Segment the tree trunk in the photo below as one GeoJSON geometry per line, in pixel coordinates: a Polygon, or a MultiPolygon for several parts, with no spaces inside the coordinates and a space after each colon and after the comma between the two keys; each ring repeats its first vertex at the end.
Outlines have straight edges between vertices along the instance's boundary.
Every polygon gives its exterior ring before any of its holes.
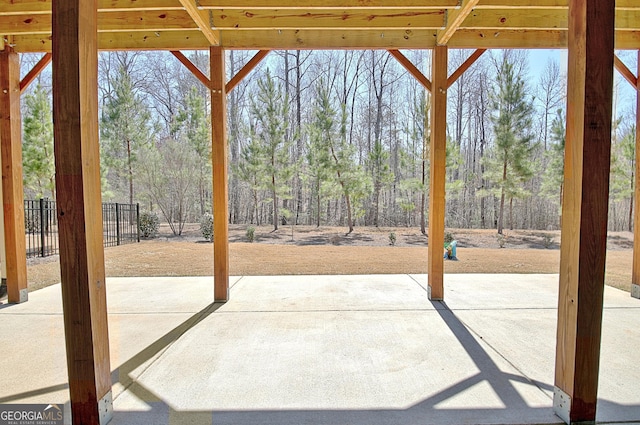
{"type": "Polygon", "coordinates": [[[426,190],[425,186],[426,180],[426,162],[423,158],[422,163],[422,185],[421,194],[420,215],[421,233],[426,235],[425,210],[425,206],[426,190]]]}

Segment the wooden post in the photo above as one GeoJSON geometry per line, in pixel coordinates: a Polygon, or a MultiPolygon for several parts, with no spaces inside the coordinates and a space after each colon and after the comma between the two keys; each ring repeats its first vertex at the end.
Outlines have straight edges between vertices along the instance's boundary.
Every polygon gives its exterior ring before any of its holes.
{"type": "Polygon", "coordinates": [[[112,404],[104,261],[98,128],[97,63],[97,0],[57,0],[53,2],[52,23],[54,143],[62,292],[69,386],[73,424],[106,424],[112,416],[112,404]]]}
{"type": "Polygon", "coordinates": [[[8,302],[13,303],[20,303],[28,300],[26,260],[26,242],[25,237],[22,153],[20,95],[20,70],[18,54],[13,51],[11,47],[7,46],[0,53],[0,131],[2,178],[2,192],[4,221],[4,245],[6,260],[8,302]]]}
{"type": "MultiPolygon", "coordinates": [[[[640,78],[636,78],[636,115],[635,166],[634,215],[634,225],[633,230],[634,234],[633,257],[632,273],[631,296],[635,298],[640,298],[640,78]]],[[[638,52],[638,69],[637,76],[640,77],[640,49],[638,52]]]]}
{"type": "Polygon", "coordinates": [[[595,422],[596,412],[604,286],[611,144],[611,126],[614,53],[614,0],[569,0],[567,116],[561,250],[554,401],[554,412],[567,423],[595,422]]]}
{"type": "Polygon", "coordinates": [[[211,46],[210,51],[211,85],[212,141],[213,189],[214,241],[214,301],[219,302],[226,302],[229,297],[229,256],[228,233],[228,182],[227,173],[228,163],[227,128],[226,119],[227,111],[226,107],[225,72],[225,52],[221,47],[211,46]]]}
{"type": "Polygon", "coordinates": [[[432,64],[431,118],[430,151],[430,185],[429,208],[429,219],[428,282],[429,300],[442,300],[444,296],[443,280],[444,266],[443,254],[444,242],[445,210],[446,137],[448,50],[447,46],[436,46],[433,51],[432,64]]]}

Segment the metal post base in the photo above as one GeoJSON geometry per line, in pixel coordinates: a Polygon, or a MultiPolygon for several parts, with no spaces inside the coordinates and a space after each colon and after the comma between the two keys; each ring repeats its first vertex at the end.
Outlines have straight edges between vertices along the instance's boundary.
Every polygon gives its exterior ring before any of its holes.
{"type": "Polygon", "coordinates": [[[429,300],[434,301],[441,301],[444,299],[442,298],[433,298],[432,295],[432,290],[431,286],[428,286],[427,288],[428,296],[429,300]]]}
{"type": "Polygon", "coordinates": [[[112,392],[110,391],[98,402],[98,406],[100,418],[100,425],[104,425],[108,424],[111,420],[113,416],[113,407],[112,392]]]}
{"type": "Polygon", "coordinates": [[[566,424],[570,424],[571,397],[563,391],[557,387],[554,387],[553,409],[555,414],[563,420],[566,424]]]}
{"type": "Polygon", "coordinates": [[[636,284],[632,284],[631,287],[631,297],[635,298],[640,299],[640,285],[636,284]]]}

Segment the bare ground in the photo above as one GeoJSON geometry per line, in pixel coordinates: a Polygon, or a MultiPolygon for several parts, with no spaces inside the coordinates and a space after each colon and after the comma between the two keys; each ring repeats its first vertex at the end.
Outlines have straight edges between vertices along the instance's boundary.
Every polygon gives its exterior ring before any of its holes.
{"type": "MultiPolygon", "coordinates": [[[[258,227],[255,232],[256,240],[253,244],[246,242],[246,226],[230,226],[230,271],[232,275],[370,274],[427,273],[428,239],[416,228],[357,228],[349,235],[345,235],[345,228],[304,226],[284,226],[274,232],[271,227],[258,227]],[[392,231],[396,236],[396,245],[391,246],[389,236],[392,231]]],[[[447,229],[458,241],[458,261],[445,261],[445,273],[559,273],[560,235],[558,231],[507,231],[503,249],[494,230],[447,229]]],[[[134,244],[105,248],[106,276],[211,276],[213,272],[213,245],[199,236],[198,225],[188,225],[182,236],[171,236],[168,228],[162,227],[159,237],[134,244]]],[[[631,278],[633,234],[629,232],[610,232],[607,249],[606,284],[629,291],[631,278]]],[[[59,282],[59,259],[55,256],[31,261],[28,267],[29,289],[33,290],[59,282]]]]}

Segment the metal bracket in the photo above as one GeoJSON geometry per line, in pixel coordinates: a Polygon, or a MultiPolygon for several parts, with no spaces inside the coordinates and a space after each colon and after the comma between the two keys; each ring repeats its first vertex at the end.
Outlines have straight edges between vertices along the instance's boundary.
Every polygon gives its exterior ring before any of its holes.
{"type": "Polygon", "coordinates": [[[427,285],[428,298],[429,300],[434,301],[442,301],[442,298],[438,298],[436,299],[432,298],[432,289],[430,285],[428,287],[427,285]]]}
{"type": "Polygon", "coordinates": [[[566,424],[570,424],[571,397],[558,387],[554,387],[553,409],[555,414],[563,420],[566,424]]]}
{"type": "Polygon", "coordinates": [[[113,405],[112,392],[111,390],[98,402],[99,416],[99,421],[100,425],[104,425],[108,424],[111,420],[113,416],[113,405]]]}
{"type": "Polygon", "coordinates": [[[640,299],[640,285],[636,284],[632,284],[631,287],[631,297],[635,298],[640,299]]]}
{"type": "Polygon", "coordinates": [[[19,293],[19,303],[23,303],[28,301],[28,289],[24,288],[26,289],[21,289],[19,293]]]}

